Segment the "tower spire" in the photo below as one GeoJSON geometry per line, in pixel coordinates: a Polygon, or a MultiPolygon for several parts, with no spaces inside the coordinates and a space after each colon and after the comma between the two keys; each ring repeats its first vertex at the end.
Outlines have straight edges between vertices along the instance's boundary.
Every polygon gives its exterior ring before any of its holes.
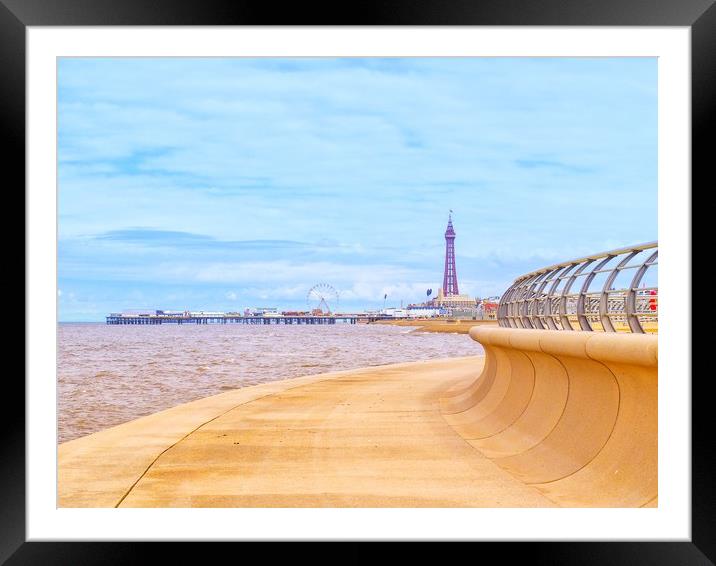
{"type": "Polygon", "coordinates": [[[443,292],[445,296],[458,295],[459,293],[456,270],[455,259],[454,242],[456,235],[452,222],[452,211],[450,209],[448,223],[445,234],[446,245],[445,262],[443,285],[443,292]]]}

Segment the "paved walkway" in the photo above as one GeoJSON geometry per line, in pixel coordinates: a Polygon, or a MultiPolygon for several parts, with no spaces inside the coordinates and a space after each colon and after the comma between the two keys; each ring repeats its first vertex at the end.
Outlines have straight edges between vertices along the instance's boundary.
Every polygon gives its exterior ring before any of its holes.
{"type": "Polygon", "coordinates": [[[59,506],[66,507],[541,507],[556,505],[540,492],[512,477],[454,432],[440,413],[439,398],[448,390],[467,386],[482,371],[482,356],[394,365],[287,380],[233,391],[174,408],[61,445],[59,449],[59,506]]]}

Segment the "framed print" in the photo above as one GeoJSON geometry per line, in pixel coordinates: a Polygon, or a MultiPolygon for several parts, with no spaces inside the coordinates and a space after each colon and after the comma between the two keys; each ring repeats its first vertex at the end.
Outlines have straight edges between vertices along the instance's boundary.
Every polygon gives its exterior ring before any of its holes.
{"type": "Polygon", "coordinates": [[[15,185],[26,186],[26,381],[6,379],[8,399],[25,399],[25,413],[4,426],[2,557],[8,564],[128,561],[137,558],[137,541],[410,540],[527,542],[503,551],[556,562],[622,562],[707,563],[714,560],[713,452],[707,394],[691,375],[691,188],[711,180],[709,146],[716,71],[716,10],[710,2],[671,3],[656,9],[634,1],[597,7],[578,2],[509,6],[493,3],[378,7],[353,22],[334,21],[326,12],[275,15],[249,5],[136,4],[24,3],[2,0],[3,128],[14,143],[6,154],[15,185]]]}

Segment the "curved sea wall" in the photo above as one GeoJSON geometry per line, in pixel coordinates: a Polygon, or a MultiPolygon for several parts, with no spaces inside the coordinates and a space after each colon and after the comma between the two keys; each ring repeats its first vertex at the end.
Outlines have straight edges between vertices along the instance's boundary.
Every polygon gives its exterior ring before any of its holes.
{"type": "Polygon", "coordinates": [[[657,439],[658,339],[655,335],[501,328],[473,327],[469,335],[485,348],[486,358],[482,373],[467,387],[441,399],[442,414],[456,432],[491,460],[523,482],[533,486],[557,503],[566,506],[628,507],[653,506],[657,500],[657,439]]]}

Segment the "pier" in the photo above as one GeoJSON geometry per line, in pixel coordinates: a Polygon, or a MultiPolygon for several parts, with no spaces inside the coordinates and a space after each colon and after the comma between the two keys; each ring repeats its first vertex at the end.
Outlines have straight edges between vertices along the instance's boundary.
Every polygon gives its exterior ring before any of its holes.
{"type": "Polygon", "coordinates": [[[184,324],[236,324],[259,325],[326,325],[366,323],[384,320],[407,320],[409,319],[383,315],[350,314],[342,315],[318,316],[313,315],[299,316],[258,316],[222,315],[192,315],[184,316],[147,314],[143,315],[127,315],[113,313],[106,317],[106,325],[139,325],[184,324]]]}

